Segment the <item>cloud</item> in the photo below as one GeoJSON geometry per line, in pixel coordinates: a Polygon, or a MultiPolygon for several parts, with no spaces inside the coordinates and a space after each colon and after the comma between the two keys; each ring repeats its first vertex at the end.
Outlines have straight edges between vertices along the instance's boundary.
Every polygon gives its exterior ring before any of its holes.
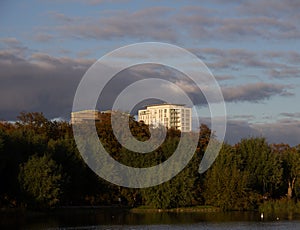
{"type": "Polygon", "coordinates": [[[288,60],[293,63],[295,64],[299,64],[300,60],[300,53],[293,51],[292,51],[288,53],[288,58],[289,58],[288,60]]]}
{"type": "MultiPolygon", "coordinates": [[[[226,131],[224,141],[225,142],[233,145],[236,144],[244,138],[258,137],[262,136],[260,131],[255,129],[251,123],[250,123],[246,120],[243,119],[246,117],[242,117],[242,119],[230,117],[228,117],[227,120],[226,127],[226,131]]],[[[211,125],[211,121],[210,117],[201,117],[201,118],[200,122],[206,124],[209,128],[211,125]]]]}
{"type": "Polygon", "coordinates": [[[295,68],[288,68],[289,67],[279,70],[274,69],[270,70],[270,72],[269,73],[272,78],[299,78],[300,76],[300,71],[299,69],[294,67],[295,68]]]}
{"type": "Polygon", "coordinates": [[[86,3],[91,5],[95,5],[107,3],[126,3],[130,0],[84,0],[81,2],[86,3]]]}
{"type": "Polygon", "coordinates": [[[57,117],[61,116],[68,119],[72,106],[73,97],[78,84],[81,78],[87,69],[95,60],[91,60],[53,57],[42,53],[34,53],[30,56],[26,58],[20,57],[8,51],[0,51],[0,76],[1,80],[0,91],[0,109],[1,119],[14,120],[17,115],[22,111],[26,111],[30,112],[34,111],[43,112],[49,118],[57,117]]]}
{"type": "MultiPolygon", "coordinates": [[[[224,141],[230,144],[236,144],[241,141],[241,139],[247,138],[258,137],[265,137],[269,144],[278,143],[285,143],[294,146],[300,144],[300,121],[292,121],[288,123],[279,120],[275,122],[271,123],[260,124],[252,123],[243,119],[241,120],[237,118],[228,118],[226,132],[224,141]]],[[[210,123],[209,119],[202,119],[202,122],[209,125],[210,123]]]]}
{"type": "Polygon", "coordinates": [[[135,88],[134,92],[128,92],[124,97],[128,98],[133,97],[133,99],[139,98],[138,95],[144,95],[146,90],[149,94],[149,90],[151,91],[152,99],[148,100],[141,104],[141,107],[151,103],[149,102],[157,103],[157,98],[168,97],[175,101],[166,101],[172,103],[184,103],[182,96],[181,98],[177,87],[181,88],[190,98],[194,104],[205,104],[206,101],[202,93],[194,83],[188,78],[184,75],[173,69],[164,66],[153,64],[144,64],[142,65],[138,65],[122,71],[109,81],[109,82],[105,87],[101,94],[103,98],[98,106],[99,108],[103,109],[104,107],[108,108],[113,105],[114,101],[119,94],[127,87],[137,81],[151,78],[158,79],[162,79],[166,81],[158,83],[156,82],[148,83],[143,87],[135,88]]]}
{"type": "Polygon", "coordinates": [[[225,69],[234,70],[238,70],[248,68],[263,70],[269,70],[270,68],[277,69],[275,68],[290,69],[294,67],[285,63],[291,63],[292,55],[295,63],[298,53],[296,52],[273,52],[261,50],[262,51],[254,51],[246,49],[225,49],[213,48],[209,47],[207,48],[193,48],[189,50],[203,60],[209,68],[216,69],[217,71],[225,69]]]}
{"type": "Polygon", "coordinates": [[[222,12],[215,13],[213,14],[203,13],[204,9],[199,9],[201,10],[196,10],[186,13],[181,12],[176,18],[179,25],[184,26],[184,30],[186,30],[190,36],[194,38],[209,39],[215,39],[230,40],[235,39],[244,38],[248,40],[258,36],[265,38],[269,38],[274,35],[273,30],[286,30],[291,28],[284,23],[281,22],[275,18],[262,17],[241,17],[237,18],[232,16],[226,17],[226,13],[222,12]]]}
{"type": "Polygon", "coordinates": [[[14,37],[8,37],[6,38],[1,38],[0,41],[8,45],[9,46],[13,46],[20,45],[20,42],[14,37]]]}
{"type": "Polygon", "coordinates": [[[90,50],[81,50],[83,51],[79,51],[77,54],[77,57],[82,58],[84,58],[89,56],[94,52],[90,50]]]}
{"type": "MultiPolygon", "coordinates": [[[[174,84],[179,87],[185,92],[187,93],[195,105],[205,105],[208,103],[203,95],[210,95],[211,89],[210,85],[202,85],[201,89],[188,78],[181,74],[176,73],[176,71],[169,68],[158,65],[150,65],[143,65],[121,72],[117,78],[110,82],[110,83],[105,92],[110,95],[111,101],[116,97],[111,95],[114,94],[118,95],[120,91],[135,81],[147,78],[160,78],[169,81],[170,85],[164,85],[164,87],[155,85],[150,85],[147,87],[170,94],[175,93],[176,95],[177,89],[171,84],[174,84]]],[[[225,102],[243,102],[245,101],[255,103],[259,103],[272,97],[277,96],[285,97],[294,95],[289,91],[292,87],[290,85],[270,83],[258,82],[256,83],[250,83],[242,85],[230,86],[222,86],[221,89],[222,90],[225,102]]]]}
{"type": "Polygon", "coordinates": [[[294,113],[282,112],[284,113],[280,113],[280,115],[285,117],[292,118],[300,118],[300,113],[299,112],[295,113],[294,113]]]}
{"type": "Polygon", "coordinates": [[[0,50],[0,52],[4,53],[3,52],[12,54],[17,56],[21,56],[23,57],[29,52],[29,48],[23,45],[17,38],[13,37],[8,37],[6,38],[0,38],[0,45],[1,43],[4,45],[4,49],[0,50]]]}
{"type": "Polygon", "coordinates": [[[217,81],[223,81],[235,79],[235,77],[230,75],[215,75],[217,76],[213,76],[215,77],[217,81]]]}
{"type": "Polygon", "coordinates": [[[34,35],[34,40],[38,42],[48,42],[52,40],[53,38],[54,40],[54,36],[50,34],[41,33],[37,33],[39,34],[34,35]]]}
{"type": "MultiPolygon", "coordinates": [[[[51,117],[56,117],[63,116],[68,117],[72,101],[78,82],[88,68],[96,60],[92,60],[81,58],[77,58],[56,57],[40,52],[35,52],[31,51],[20,43],[17,39],[9,38],[1,41],[8,45],[8,49],[0,50],[1,86],[0,85],[1,93],[0,105],[2,117],[12,119],[22,110],[33,111],[43,111],[51,117]]],[[[111,85],[107,87],[106,91],[107,95],[105,106],[109,106],[117,95],[127,86],[137,80],[154,76],[169,80],[184,90],[190,97],[195,104],[205,105],[207,103],[203,94],[209,92],[209,87],[202,86],[203,92],[187,78],[173,70],[161,66],[157,67],[143,65],[122,73],[123,77],[111,82],[111,85]]],[[[222,89],[224,96],[226,102],[248,101],[256,103],[270,98],[274,96],[288,96],[293,95],[289,92],[290,86],[283,84],[257,83],[248,84],[228,87],[223,85],[222,89]]],[[[213,56],[219,55],[226,59],[229,55],[236,59],[246,59],[252,57],[252,52],[247,50],[235,49],[228,50],[208,49],[201,50],[213,56]]],[[[232,75],[220,75],[215,78],[221,81],[234,79],[232,75]]],[[[79,57],[86,55],[88,53],[78,53],[79,57]]],[[[160,89],[156,86],[150,86],[158,90],[160,89]]]]}
{"type": "MultiPolygon", "coordinates": [[[[79,2],[79,3],[91,5],[97,5],[111,3],[126,3],[130,1],[128,0],[54,0],[54,1],[69,3],[79,2]]],[[[53,0],[50,1],[53,2],[53,0]]]]}
{"type": "Polygon", "coordinates": [[[240,120],[237,119],[233,120],[229,120],[227,121],[227,125],[225,137],[225,141],[230,144],[234,144],[238,143],[241,139],[246,138],[257,137],[261,136],[261,134],[258,129],[253,128],[251,124],[248,122],[244,120],[240,120]]]}
{"type": "MultiPolygon", "coordinates": [[[[233,39],[240,41],[242,39],[250,41],[259,37],[265,39],[278,39],[295,38],[300,36],[298,24],[293,20],[281,18],[282,13],[278,11],[276,16],[271,16],[264,14],[258,14],[254,11],[251,13],[247,12],[247,14],[237,14],[233,7],[227,11],[217,12],[209,14],[203,12],[203,9],[192,11],[188,13],[180,12],[180,15],[175,16],[179,25],[185,25],[184,29],[188,32],[188,34],[194,38],[203,39],[220,39],[230,41],[233,39]]],[[[240,11],[247,10],[247,3],[240,2],[237,7],[240,11]]],[[[294,14],[297,13],[297,8],[293,9],[294,14]]],[[[223,2],[218,4],[221,5],[225,3],[223,2]]]]}
{"type": "MultiPolygon", "coordinates": [[[[102,11],[99,17],[77,17],[71,16],[57,12],[50,12],[50,15],[57,20],[57,24],[49,28],[63,36],[99,40],[119,39],[130,38],[137,41],[150,39],[155,40],[171,42],[183,42],[187,39],[199,40],[236,41],[255,41],[258,37],[267,40],[271,39],[273,40],[292,39],[300,37],[300,31],[299,26],[296,20],[291,20],[291,16],[285,18],[286,13],[273,9],[276,14],[256,14],[262,10],[258,8],[265,4],[275,8],[275,4],[264,1],[263,5],[255,1],[252,5],[244,2],[234,3],[238,11],[233,7],[227,11],[223,11],[210,8],[200,7],[195,4],[187,7],[178,8],[165,6],[144,8],[135,11],[125,10],[118,10],[102,11]],[[248,12],[243,14],[248,8],[249,7],[251,13],[248,12]]],[[[87,4],[99,4],[110,2],[105,0],[88,0],[87,4]]],[[[297,8],[288,7],[287,11],[294,16],[298,14],[297,8]]],[[[218,3],[220,9],[225,3],[218,3]]],[[[282,6],[286,4],[279,4],[282,6]]]]}
{"type": "Polygon", "coordinates": [[[266,83],[260,82],[258,83],[254,83],[243,85],[236,86],[232,87],[224,87],[222,88],[223,94],[225,101],[230,102],[244,101],[257,102],[264,100],[276,95],[285,96],[289,96],[294,95],[287,90],[291,87],[290,86],[278,84],[266,83]]]}
{"type": "Polygon", "coordinates": [[[263,137],[264,135],[270,143],[286,143],[292,146],[294,146],[300,144],[300,121],[292,121],[288,122],[282,121],[278,121],[273,123],[267,124],[257,124],[253,126],[254,129],[261,132],[263,137]]]}
{"type": "Polygon", "coordinates": [[[300,2],[296,0],[284,0],[286,1],[276,0],[271,1],[265,0],[255,0],[253,1],[245,1],[236,8],[244,15],[264,15],[270,17],[278,18],[278,16],[290,18],[291,17],[298,17],[299,15],[296,10],[300,8],[300,2]]]}
{"type": "Polygon", "coordinates": [[[253,115],[232,115],[234,116],[230,116],[229,119],[234,120],[239,120],[243,121],[245,120],[249,121],[255,119],[255,116],[253,115]]]}
{"type": "Polygon", "coordinates": [[[148,39],[161,40],[173,42],[176,41],[176,28],[173,27],[170,16],[171,8],[167,7],[155,7],[151,8],[148,8],[132,12],[123,10],[105,12],[98,18],[90,18],[88,17],[84,18],[72,17],[59,13],[52,12],[52,16],[61,21],[52,30],[57,31],[64,36],[70,37],[101,40],[132,38],[138,40],[142,39],[144,40],[148,39]]]}
{"type": "MultiPolygon", "coordinates": [[[[68,120],[71,110],[73,97],[78,84],[84,73],[94,60],[63,58],[54,57],[43,53],[34,53],[27,58],[18,57],[8,51],[1,51],[0,54],[1,81],[0,90],[0,119],[14,120],[20,111],[42,111],[48,118],[61,117],[68,120]]],[[[227,131],[225,140],[232,144],[237,143],[242,138],[247,138],[255,136],[265,136],[270,143],[278,143],[283,142],[293,145],[299,144],[300,128],[300,121],[296,120],[300,117],[299,113],[287,113],[280,113],[285,118],[269,124],[252,124],[248,122],[254,119],[253,115],[245,116],[230,116],[227,125],[227,131]]],[[[230,101],[249,101],[256,102],[267,99],[276,95],[285,95],[290,87],[285,85],[262,83],[257,83],[227,88],[223,88],[225,100],[230,101]]],[[[113,79],[110,85],[106,89],[107,93],[106,98],[113,98],[127,85],[133,82],[153,75],[153,66],[140,66],[136,69],[123,71],[120,76],[113,79]]],[[[191,95],[199,96],[197,89],[188,82],[178,76],[173,78],[173,82],[180,86],[191,95]]],[[[154,71],[156,76],[165,79],[175,76],[171,70],[158,68],[154,71]]],[[[149,86],[158,91],[161,90],[160,86],[149,86]]],[[[154,102],[155,99],[140,104],[140,106],[154,102]]],[[[106,103],[111,103],[108,99],[106,103]]]]}
{"type": "Polygon", "coordinates": [[[68,23],[71,22],[75,22],[77,18],[78,20],[79,18],[74,17],[70,17],[62,13],[57,12],[53,11],[49,11],[51,12],[48,12],[48,16],[49,15],[56,20],[60,22],[68,23]]]}

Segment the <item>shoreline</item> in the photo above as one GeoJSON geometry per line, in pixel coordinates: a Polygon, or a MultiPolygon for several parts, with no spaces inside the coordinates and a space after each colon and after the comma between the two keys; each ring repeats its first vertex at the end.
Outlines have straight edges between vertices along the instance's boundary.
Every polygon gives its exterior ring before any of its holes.
{"type": "Polygon", "coordinates": [[[84,205],[80,206],[60,206],[50,209],[32,209],[24,207],[0,207],[0,213],[3,214],[13,215],[16,214],[29,214],[38,215],[49,214],[54,213],[52,214],[68,211],[80,212],[93,211],[106,211],[118,213],[126,212],[129,213],[215,213],[219,212],[228,213],[239,211],[237,212],[255,212],[269,214],[280,214],[285,213],[300,214],[299,210],[289,207],[287,210],[287,207],[274,207],[273,208],[274,204],[270,203],[270,205],[262,206],[256,210],[229,210],[225,211],[218,207],[212,206],[202,206],[180,207],[176,208],[164,209],[155,208],[148,206],[140,206],[136,207],[121,205],[109,205],[87,206],[84,205]]]}
{"type": "Polygon", "coordinates": [[[132,208],[131,207],[130,212],[135,213],[159,213],[164,212],[169,213],[167,212],[178,213],[183,213],[200,212],[207,213],[216,212],[220,212],[222,211],[220,208],[211,206],[201,206],[189,207],[185,207],[166,209],[161,209],[153,208],[145,206],[141,206],[141,207],[132,208]]]}
{"type": "Polygon", "coordinates": [[[40,210],[31,209],[22,207],[18,208],[0,208],[0,213],[8,213],[6,214],[13,213],[26,213],[24,212],[31,213],[56,213],[56,212],[69,210],[80,211],[99,210],[103,210],[103,211],[107,210],[117,212],[143,213],[185,213],[200,212],[205,213],[218,212],[222,212],[221,208],[210,206],[201,206],[189,207],[185,207],[166,209],[162,209],[154,208],[146,206],[135,207],[115,205],[111,205],[109,206],[60,206],[52,209],[40,210]]]}

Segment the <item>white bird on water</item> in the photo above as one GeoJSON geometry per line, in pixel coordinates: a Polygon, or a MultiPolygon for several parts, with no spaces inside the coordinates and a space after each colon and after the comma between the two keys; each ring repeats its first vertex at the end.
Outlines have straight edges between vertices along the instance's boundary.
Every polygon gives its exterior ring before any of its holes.
{"type": "Polygon", "coordinates": [[[261,218],[263,221],[264,217],[264,214],[262,212],[261,214],[261,218]]]}

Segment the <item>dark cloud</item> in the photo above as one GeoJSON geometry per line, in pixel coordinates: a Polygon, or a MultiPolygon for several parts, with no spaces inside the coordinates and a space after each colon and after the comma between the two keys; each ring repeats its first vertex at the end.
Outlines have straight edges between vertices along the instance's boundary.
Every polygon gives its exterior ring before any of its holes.
{"type": "Polygon", "coordinates": [[[19,57],[9,52],[0,51],[0,67],[1,71],[0,76],[1,80],[0,91],[0,115],[1,119],[14,120],[17,115],[22,111],[26,111],[30,112],[34,111],[43,112],[48,118],[59,117],[63,117],[67,120],[71,111],[73,98],[78,84],[81,78],[87,69],[93,62],[92,60],[65,58],[58,58],[52,57],[46,54],[38,53],[33,53],[30,57],[26,58],[19,57]]]}
{"type": "MultiPolygon", "coordinates": [[[[18,56],[8,50],[2,50],[0,53],[1,83],[0,90],[0,106],[2,119],[13,119],[21,110],[32,111],[42,111],[51,118],[61,116],[68,118],[69,114],[71,110],[73,97],[78,84],[85,71],[92,65],[95,60],[77,59],[61,57],[62,58],[54,57],[44,53],[33,53],[27,57],[18,56]]],[[[116,97],[125,87],[138,80],[151,77],[161,78],[172,82],[185,91],[191,98],[195,104],[206,104],[206,101],[202,91],[186,77],[169,68],[160,66],[159,68],[148,65],[143,65],[120,73],[118,77],[110,82],[104,91],[106,98],[103,109],[111,105],[116,97]]],[[[230,102],[244,101],[257,102],[268,99],[273,96],[278,95],[282,96],[291,95],[288,90],[290,86],[277,84],[259,83],[249,84],[222,88],[225,101],[230,102]]],[[[172,87],[164,86],[149,86],[156,90],[164,90],[172,94],[172,87]]],[[[230,79],[230,76],[226,76],[222,79],[230,79]]]]}
{"type": "MultiPolygon", "coordinates": [[[[100,96],[98,106],[100,108],[111,109],[112,106],[117,96],[128,86],[135,82],[151,78],[162,79],[169,83],[159,85],[155,84],[151,85],[147,84],[146,88],[151,89],[152,98],[141,103],[140,104],[142,107],[146,105],[157,103],[157,99],[160,99],[160,95],[174,95],[174,100],[176,99],[175,95],[178,95],[178,89],[173,86],[175,85],[182,89],[190,98],[193,104],[206,104],[206,100],[201,91],[196,84],[191,81],[188,77],[174,69],[165,66],[154,64],[143,64],[126,69],[120,72],[110,80],[103,90],[100,96]]],[[[137,96],[138,95],[144,95],[144,89],[137,88],[134,92],[130,92],[137,96]]],[[[169,103],[182,103],[182,101],[167,101],[169,103]]],[[[138,106],[136,106],[135,111],[138,106]]]]}
{"type": "Polygon", "coordinates": [[[294,95],[287,90],[291,87],[290,86],[278,84],[266,83],[260,82],[258,83],[254,83],[243,85],[236,86],[232,87],[224,87],[222,88],[223,94],[225,101],[229,102],[246,101],[254,102],[258,102],[262,100],[268,99],[273,96],[277,95],[284,96],[289,96],[294,95]]]}
{"type": "MultiPolygon", "coordinates": [[[[15,38],[7,38],[0,40],[9,48],[0,50],[1,86],[0,96],[1,118],[8,119],[13,119],[21,110],[34,111],[42,111],[46,114],[51,117],[61,116],[68,117],[71,110],[71,106],[73,97],[78,84],[81,78],[90,65],[95,61],[81,58],[54,57],[47,54],[30,51],[15,38]]],[[[143,65],[120,73],[120,77],[110,83],[106,88],[107,97],[105,107],[112,104],[114,99],[124,88],[135,81],[145,78],[156,77],[167,80],[178,86],[187,93],[195,104],[205,105],[207,103],[203,94],[208,94],[210,87],[202,87],[203,92],[187,77],[167,67],[154,67],[150,65],[143,65]]],[[[289,89],[292,87],[284,84],[276,84],[259,82],[242,85],[232,86],[223,86],[222,89],[225,101],[229,102],[248,101],[256,103],[277,95],[282,96],[291,96],[289,89]]],[[[237,49],[224,50],[207,48],[200,50],[195,50],[200,53],[205,52],[209,55],[223,58],[228,64],[230,59],[248,63],[254,55],[252,51],[237,49]]],[[[158,90],[176,93],[172,87],[166,86],[148,86],[158,90]]],[[[215,78],[220,81],[225,80],[232,80],[234,77],[230,75],[220,75],[215,78]]],[[[88,55],[86,53],[81,53],[80,56],[88,55]]],[[[289,52],[286,56],[290,56],[289,52]]]]}

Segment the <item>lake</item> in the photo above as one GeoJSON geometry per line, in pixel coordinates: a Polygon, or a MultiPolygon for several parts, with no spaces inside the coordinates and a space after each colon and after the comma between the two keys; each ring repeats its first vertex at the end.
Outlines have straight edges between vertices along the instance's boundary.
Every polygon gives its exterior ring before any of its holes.
{"type": "Polygon", "coordinates": [[[273,229],[300,229],[300,216],[284,215],[280,216],[278,221],[276,216],[268,216],[261,220],[259,212],[230,212],[224,213],[220,212],[202,213],[138,213],[132,213],[127,210],[117,208],[81,208],[61,209],[49,213],[17,212],[0,213],[0,228],[3,229],[89,229],[130,229],[135,230],[156,229],[160,230],[171,229],[220,229],[224,230],[228,229],[273,229]]]}

